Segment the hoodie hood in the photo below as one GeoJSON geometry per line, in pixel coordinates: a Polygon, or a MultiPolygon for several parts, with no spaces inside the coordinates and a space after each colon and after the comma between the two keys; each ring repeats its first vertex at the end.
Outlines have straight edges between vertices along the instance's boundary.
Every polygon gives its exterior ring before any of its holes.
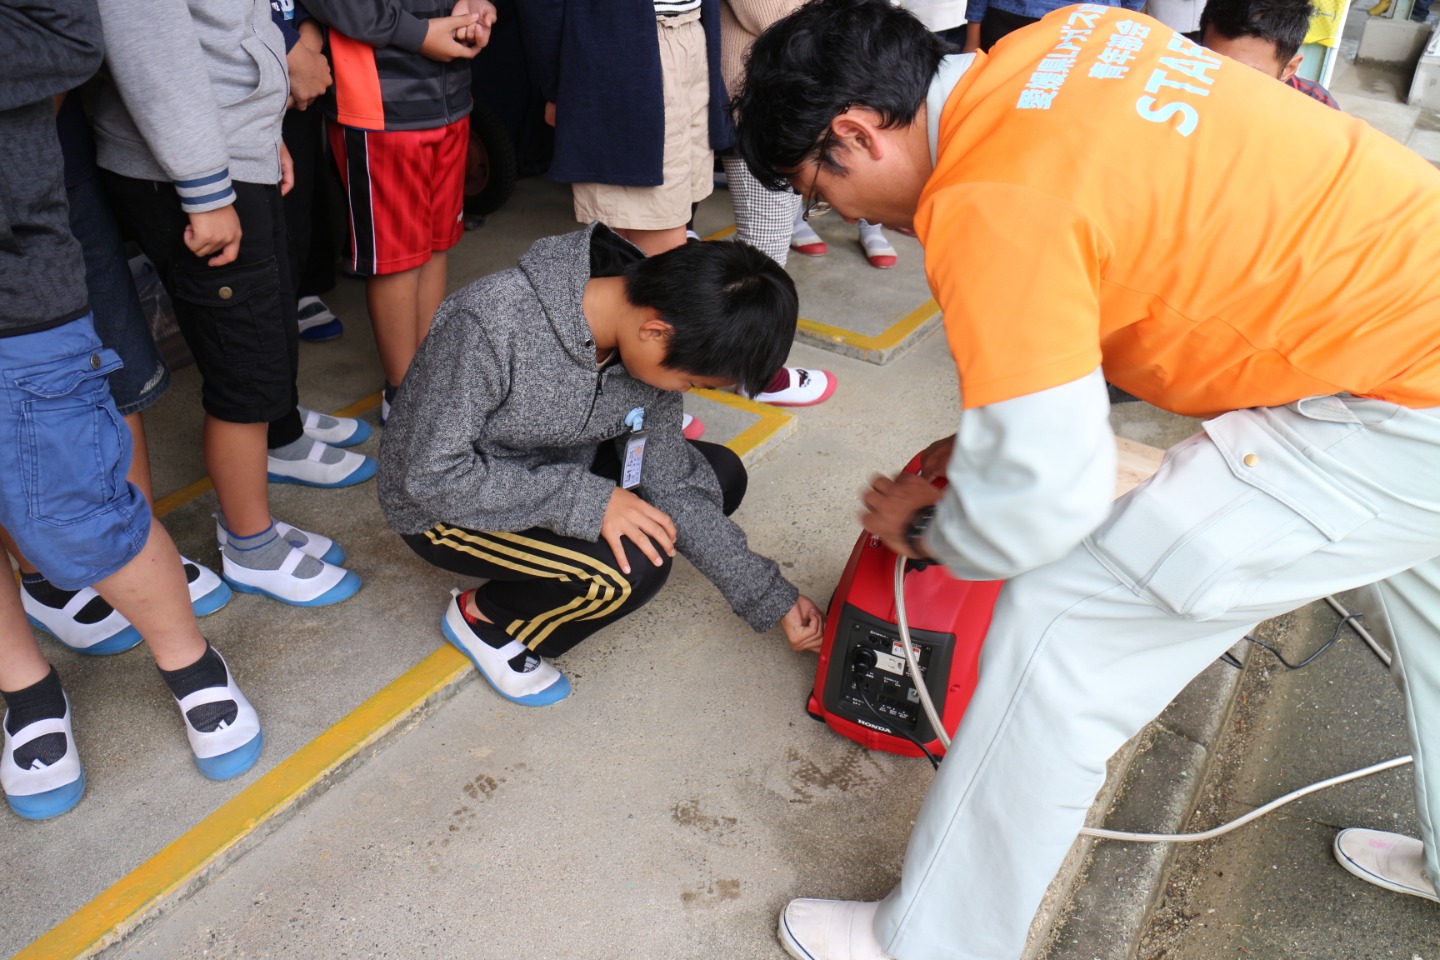
{"type": "Polygon", "coordinates": [[[591,278],[621,275],[627,265],[644,258],[643,252],[602,224],[593,222],[582,230],[537,240],[519,260],[519,267],[535,291],[545,316],[565,350],[578,362],[593,367],[596,359],[593,335],[583,311],[583,298],[586,285],[591,278]]]}

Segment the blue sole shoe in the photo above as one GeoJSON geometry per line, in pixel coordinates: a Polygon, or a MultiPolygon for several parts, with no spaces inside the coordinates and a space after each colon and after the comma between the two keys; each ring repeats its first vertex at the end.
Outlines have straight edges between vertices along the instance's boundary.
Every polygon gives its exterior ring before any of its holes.
{"type": "Polygon", "coordinates": [[[15,797],[6,795],[7,803],[16,814],[25,819],[35,821],[44,820],[56,817],[71,810],[78,804],[84,793],[86,783],[83,771],[78,779],[69,784],[36,795],[15,797]]]}
{"type": "Polygon", "coordinates": [[[342,488],[357,485],[374,477],[378,470],[378,463],[374,458],[366,457],[364,463],[342,479],[327,483],[309,481],[267,471],[267,480],[272,483],[287,483],[319,488],[342,488]]]}
{"type": "Polygon", "coordinates": [[[27,613],[27,618],[31,625],[50,636],[63,646],[75,653],[92,656],[114,655],[128,650],[139,644],[143,638],[134,626],[127,623],[126,627],[100,642],[86,646],[78,646],[70,644],[44,623],[27,613]]]}
{"type": "Polygon", "coordinates": [[[195,764],[203,776],[214,781],[224,781],[241,775],[253,767],[262,752],[263,744],[263,730],[244,745],[219,756],[208,758],[195,757],[195,764]]]}
{"type": "MultiPolygon", "coordinates": [[[[460,615],[457,601],[453,600],[441,624],[442,636],[470,660],[496,693],[516,704],[535,707],[552,705],[568,697],[571,692],[570,682],[564,674],[542,660],[541,665],[534,673],[517,675],[509,669],[507,659],[515,653],[491,648],[477,637],[470,643],[465,642],[450,621],[460,615]],[[549,675],[553,680],[538,690],[529,693],[509,692],[501,685],[504,681],[491,676],[490,669],[507,678],[510,684],[529,688],[545,682],[544,678],[549,675]],[[489,667],[481,661],[481,657],[492,662],[489,667]]],[[[521,649],[519,643],[513,643],[517,650],[521,649]]]]}
{"type": "Polygon", "coordinates": [[[320,607],[339,603],[355,595],[364,583],[359,576],[351,571],[346,571],[345,575],[337,584],[318,596],[307,600],[292,599],[258,586],[243,583],[227,574],[225,578],[227,583],[239,592],[263,596],[294,606],[307,607],[320,607]]]}

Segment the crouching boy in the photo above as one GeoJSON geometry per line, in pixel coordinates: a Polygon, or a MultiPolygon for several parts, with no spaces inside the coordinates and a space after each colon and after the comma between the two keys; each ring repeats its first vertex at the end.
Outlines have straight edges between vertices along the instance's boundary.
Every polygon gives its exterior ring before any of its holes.
{"type": "Polygon", "coordinates": [[[558,657],[601,628],[634,612],[658,592],[679,549],[717,588],[757,633],[779,624],[795,650],[818,649],[823,621],[816,605],[783,578],[774,562],[749,551],[744,533],[728,517],[743,497],[747,477],[739,458],[723,447],[682,437],[682,393],[694,387],[739,386],[757,392],[783,363],[795,334],[798,302],[791,278],[764,254],[740,243],[691,243],[650,258],[600,224],[577,232],[536,242],[513,269],[480,280],[445,300],[398,393],[382,443],[379,493],[385,516],[415,552],[433,565],[488,583],[453,597],[441,624],[444,637],[469,657],[496,691],[516,703],[540,706],[565,698],[570,684],[544,657],[558,657]]]}

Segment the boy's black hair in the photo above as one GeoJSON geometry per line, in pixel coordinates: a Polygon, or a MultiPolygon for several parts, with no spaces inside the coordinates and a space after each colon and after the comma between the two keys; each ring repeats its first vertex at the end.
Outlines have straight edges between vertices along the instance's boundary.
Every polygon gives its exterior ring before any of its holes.
{"type": "Polygon", "coordinates": [[[673,328],[662,364],[669,369],[704,377],[719,377],[740,385],[749,394],[759,393],[782,366],[794,340],[798,316],[798,298],[792,278],[772,259],[757,249],[739,241],[690,242],[660,254],[631,263],[624,271],[626,296],[633,305],[655,309],[662,320],[673,328]]]}
{"type": "Polygon", "coordinates": [[[1274,43],[1280,64],[1287,64],[1299,50],[1308,31],[1313,11],[1310,0],[1208,0],[1200,18],[1200,33],[1202,38],[1209,29],[1230,40],[1253,37],[1274,43]]]}
{"type": "Polygon", "coordinates": [[[748,53],[744,86],[729,104],[736,121],[735,148],[757,179],[771,190],[789,190],[787,175],[809,161],[818,161],[832,169],[841,169],[828,148],[821,154],[822,140],[831,120],[851,107],[863,106],[879,113],[886,128],[910,124],[924,101],[942,56],[957,51],[909,13],[885,0],[813,0],[765,30],[748,53]]]}

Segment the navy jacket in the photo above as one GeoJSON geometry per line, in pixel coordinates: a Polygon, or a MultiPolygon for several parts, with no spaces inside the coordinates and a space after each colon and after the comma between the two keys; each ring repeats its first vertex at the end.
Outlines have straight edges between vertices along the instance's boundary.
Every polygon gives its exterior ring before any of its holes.
{"type": "MultiPolygon", "coordinates": [[[[626,186],[656,186],[662,184],[664,131],[662,83],[654,7],[651,0],[520,0],[518,11],[532,71],[545,99],[557,105],[555,153],[549,173],[559,182],[602,183],[626,186]]],[[[702,0],[701,20],[706,36],[710,91],[710,137],[712,149],[725,149],[732,142],[726,95],[720,67],[719,0],[702,0]]]]}

